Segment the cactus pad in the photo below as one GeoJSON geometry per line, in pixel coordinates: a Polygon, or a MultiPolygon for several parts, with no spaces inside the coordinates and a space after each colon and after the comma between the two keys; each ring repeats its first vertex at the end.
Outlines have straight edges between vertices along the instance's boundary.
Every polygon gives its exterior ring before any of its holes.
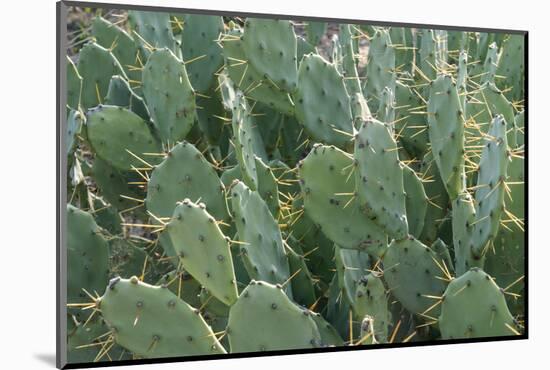
{"type": "Polygon", "coordinates": [[[210,328],[199,313],[186,303],[181,300],[168,289],[158,286],[152,286],[142,282],[136,277],[128,279],[115,278],[111,282],[98,302],[102,315],[112,330],[117,343],[139,356],[146,358],[155,358],[226,353],[224,349],[220,344],[210,328]]]}
{"type": "Polygon", "coordinates": [[[99,106],[92,110],[88,111],[87,122],[87,135],[90,142],[97,155],[114,167],[120,170],[129,171],[132,167],[141,168],[145,164],[134,156],[147,158],[146,162],[153,165],[156,162],[155,157],[146,157],[146,153],[160,153],[160,146],[149,130],[147,123],[134,113],[121,107],[111,106],[99,106]]]}
{"type": "Polygon", "coordinates": [[[443,339],[453,339],[478,337],[509,336],[518,334],[513,318],[507,307],[503,291],[496,284],[491,277],[481,269],[474,268],[451,282],[445,292],[439,319],[439,325],[443,339]]]}
{"type": "Polygon", "coordinates": [[[321,338],[316,325],[310,315],[309,311],[300,308],[287,297],[282,288],[265,282],[253,280],[241,294],[238,300],[230,309],[227,331],[231,350],[232,353],[242,352],[265,351],[292,349],[315,348],[320,346],[321,338]]]}
{"type": "Polygon", "coordinates": [[[354,155],[357,166],[355,173],[355,181],[359,198],[367,214],[374,222],[382,227],[391,238],[402,239],[408,236],[408,226],[405,205],[406,196],[403,184],[403,169],[398,157],[397,145],[387,125],[373,119],[365,121],[356,135],[354,155]]]}
{"type": "Polygon", "coordinates": [[[229,248],[229,242],[220,229],[215,219],[207,212],[203,203],[196,204],[186,199],[175,208],[171,221],[166,226],[166,230],[181,264],[185,270],[204,286],[218,299],[228,305],[232,304],[237,298],[236,280],[229,248]]]}
{"type": "Polygon", "coordinates": [[[142,83],[143,94],[155,127],[158,131],[162,141],[172,143],[184,139],[194,124],[196,112],[195,93],[189,81],[184,63],[173,54],[170,50],[165,48],[157,50],[150,55],[143,70],[142,83]]]}

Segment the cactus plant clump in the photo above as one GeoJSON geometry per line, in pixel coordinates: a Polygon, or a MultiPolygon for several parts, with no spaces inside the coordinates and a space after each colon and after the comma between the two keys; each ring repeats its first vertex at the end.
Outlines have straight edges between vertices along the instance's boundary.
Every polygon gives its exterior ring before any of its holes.
{"type": "Polygon", "coordinates": [[[137,11],[98,12],[72,35],[85,41],[70,46],[66,60],[67,170],[67,356],[72,363],[333,347],[521,335],[525,330],[525,183],[524,40],[522,35],[363,25],[207,15],[137,11]]]}

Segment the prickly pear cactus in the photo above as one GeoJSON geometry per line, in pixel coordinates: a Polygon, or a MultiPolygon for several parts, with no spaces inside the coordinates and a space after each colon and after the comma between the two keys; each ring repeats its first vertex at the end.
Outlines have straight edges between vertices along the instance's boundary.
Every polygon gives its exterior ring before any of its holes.
{"type": "Polygon", "coordinates": [[[166,155],[163,161],[151,171],[149,180],[147,184],[147,195],[145,202],[147,208],[155,217],[171,217],[176,207],[176,203],[187,198],[204,203],[208,212],[218,220],[224,220],[228,218],[224,194],[224,187],[214,168],[192,144],[185,142],[181,142],[175,146],[166,155]]]}
{"type": "Polygon", "coordinates": [[[126,76],[120,63],[109,49],[107,49],[95,43],[89,43],[84,46],[80,53],[78,64],[78,72],[82,79],[82,85],[80,99],[80,103],[83,109],[91,108],[103,103],[108,90],[110,78],[114,75],[121,75],[126,76]]]}
{"type": "Polygon", "coordinates": [[[244,33],[242,37],[244,51],[252,68],[259,72],[263,77],[277,88],[287,92],[291,92],[295,90],[297,86],[297,43],[294,29],[290,21],[250,18],[245,21],[244,28],[244,33]]]}
{"type": "Polygon", "coordinates": [[[321,343],[321,337],[314,320],[310,316],[310,312],[299,307],[286,296],[281,286],[253,280],[241,294],[238,300],[230,309],[227,331],[229,338],[231,353],[263,351],[303,348],[318,348],[321,343]]]}
{"type": "Polygon", "coordinates": [[[229,248],[229,241],[222,232],[216,220],[206,211],[204,203],[196,204],[186,198],[183,202],[176,206],[171,220],[166,226],[166,230],[182,267],[211,292],[216,298],[228,305],[232,304],[237,298],[236,280],[229,248]]]}
{"type": "Polygon", "coordinates": [[[327,62],[317,54],[308,54],[302,60],[298,74],[298,89],[294,95],[294,100],[296,107],[296,116],[298,120],[316,141],[327,143],[342,147],[349,143],[353,125],[350,104],[350,99],[345,87],[343,76],[339,73],[334,65],[327,62]]]}
{"type": "Polygon", "coordinates": [[[280,230],[268,207],[257,192],[253,191],[241,182],[237,181],[231,186],[230,193],[234,220],[238,233],[240,245],[240,252],[245,266],[251,278],[261,280],[275,284],[284,284],[289,278],[289,263],[286,255],[280,230]]]}
{"type": "Polygon", "coordinates": [[[408,225],[405,207],[406,199],[403,182],[403,169],[397,153],[397,145],[388,126],[380,121],[372,119],[364,122],[356,135],[354,155],[357,166],[355,173],[355,180],[359,198],[366,213],[374,222],[382,227],[391,238],[402,239],[408,235],[408,225]]]}
{"type": "Polygon", "coordinates": [[[428,105],[428,130],[434,158],[440,172],[442,180],[451,199],[455,199],[457,195],[463,192],[465,187],[464,161],[464,114],[462,110],[455,82],[450,75],[440,75],[432,84],[430,88],[430,95],[428,105]]]}
{"type": "Polygon", "coordinates": [[[101,17],[96,17],[92,22],[92,33],[98,44],[111,51],[115,57],[120,63],[126,74],[131,81],[135,83],[141,80],[141,73],[137,63],[137,49],[134,38],[129,35],[126,31],[109,21],[101,17]]]}
{"type": "Polygon", "coordinates": [[[381,277],[371,273],[362,278],[358,283],[353,303],[352,304],[356,317],[362,318],[368,315],[374,319],[373,328],[375,336],[379,342],[383,343],[387,342],[388,338],[389,326],[391,322],[391,313],[388,307],[388,293],[385,288],[381,277]]]}
{"type": "Polygon", "coordinates": [[[519,33],[494,33],[310,21],[133,10],[93,10],[70,7],[70,36],[64,68],[67,90],[62,96],[67,168],[67,304],[67,358],[72,362],[169,357],[413,342],[517,335],[525,333],[525,231],[526,141],[525,36],[519,33]]]}
{"type": "Polygon", "coordinates": [[[134,276],[129,279],[116,278],[110,281],[103,296],[96,301],[98,308],[111,329],[115,342],[139,356],[146,358],[155,358],[191,355],[219,354],[225,351],[210,328],[199,313],[193,308],[173,294],[169,289],[144,283],[134,276]]]}
{"type": "Polygon", "coordinates": [[[350,155],[334,147],[318,145],[308,154],[299,167],[300,184],[304,200],[304,210],[312,220],[320,225],[323,232],[326,236],[337,244],[344,248],[364,250],[375,255],[381,255],[386,248],[387,237],[379,226],[372,221],[364,214],[357,197],[353,178],[354,163],[350,155]]]}
{"type": "Polygon", "coordinates": [[[72,59],[67,56],[66,60],[67,66],[67,72],[66,76],[67,80],[67,106],[71,109],[77,110],[79,108],[81,97],[82,82],[82,78],[79,73],[72,59]]]}
{"type": "Polygon", "coordinates": [[[157,130],[162,141],[174,143],[184,138],[189,132],[195,120],[195,93],[189,81],[184,62],[177,58],[170,49],[165,48],[154,51],[147,60],[143,70],[142,83],[143,94],[151,115],[153,124],[157,130]]]}
{"type": "Polygon", "coordinates": [[[391,292],[403,305],[409,311],[425,318],[437,317],[440,308],[436,304],[438,298],[444,293],[447,283],[451,277],[441,265],[435,252],[414,238],[399,241],[393,240],[383,258],[384,270],[384,278],[391,292]]]}
{"type": "Polygon", "coordinates": [[[128,12],[128,19],[132,34],[139,49],[139,55],[141,60],[146,60],[151,53],[156,49],[167,48],[175,52],[177,51],[177,43],[174,37],[171,25],[170,15],[167,13],[147,11],[131,11],[128,12]]]}
{"type": "Polygon", "coordinates": [[[519,334],[512,316],[508,310],[502,289],[496,285],[492,277],[479,268],[473,268],[466,273],[451,282],[442,297],[441,312],[438,321],[443,339],[452,339],[477,337],[510,336],[519,334]],[[470,303],[477,302],[476,306],[470,303]]]}
{"type": "Polygon", "coordinates": [[[116,106],[99,106],[88,111],[86,129],[89,142],[99,157],[107,162],[112,166],[120,170],[129,171],[135,168],[149,167],[159,160],[153,155],[161,152],[160,145],[151,132],[146,122],[136,114],[124,108],[116,106]]]}
{"type": "Polygon", "coordinates": [[[182,58],[186,63],[186,67],[191,84],[197,91],[204,92],[209,90],[217,79],[216,74],[223,64],[223,59],[222,48],[218,45],[217,41],[223,31],[224,26],[222,18],[205,15],[190,14],[181,16],[184,27],[181,45],[182,58]]]}
{"type": "MultiPolygon", "coordinates": [[[[89,299],[88,294],[100,293],[108,281],[109,275],[109,247],[107,242],[101,231],[94,220],[91,214],[85,212],[68,204],[67,209],[67,300],[69,304],[85,303],[89,299]]],[[[85,322],[90,313],[88,312],[76,309],[70,309],[78,321],[85,322]]]]}
{"type": "Polygon", "coordinates": [[[395,92],[396,74],[395,50],[390,37],[390,33],[387,29],[379,28],[374,35],[371,41],[368,55],[367,70],[366,97],[373,102],[371,109],[372,110],[378,105],[374,102],[379,102],[383,91],[387,87],[391,92],[395,92]]]}

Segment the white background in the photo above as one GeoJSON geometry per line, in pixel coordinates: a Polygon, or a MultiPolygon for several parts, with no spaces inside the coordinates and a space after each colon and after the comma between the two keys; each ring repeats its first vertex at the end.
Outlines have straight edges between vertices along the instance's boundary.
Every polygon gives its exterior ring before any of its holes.
{"type": "MultiPolygon", "coordinates": [[[[2,14],[0,22],[0,149],[1,153],[0,210],[3,231],[0,240],[0,309],[1,367],[8,369],[30,369],[53,368],[55,352],[55,90],[55,2],[51,0],[7,0],[2,2],[2,14]]],[[[543,352],[548,346],[550,335],[549,267],[550,261],[548,237],[548,177],[550,86],[550,47],[548,10],[542,7],[543,2],[463,0],[457,2],[394,0],[387,1],[347,0],[328,1],[296,0],[255,1],[251,0],[179,0],[151,1],[127,0],[135,4],[177,6],[181,7],[363,19],[530,30],[529,76],[530,88],[529,120],[530,270],[530,340],[505,342],[308,355],[301,355],[144,366],[139,369],[274,369],[365,368],[441,369],[520,368],[540,361],[544,363],[543,352]]]]}

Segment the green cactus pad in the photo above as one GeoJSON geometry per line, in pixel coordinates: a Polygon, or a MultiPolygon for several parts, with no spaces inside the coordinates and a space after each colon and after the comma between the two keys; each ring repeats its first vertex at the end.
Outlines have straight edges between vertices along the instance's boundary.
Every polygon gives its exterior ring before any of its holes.
{"type": "Polygon", "coordinates": [[[297,36],[297,59],[298,63],[301,61],[304,55],[312,53],[315,53],[316,51],[315,47],[303,38],[304,37],[297,36]]]}
{"type": "Polygon", "coordinates": [[[367,253],[360,251],[340,248],[339,246],[335,245],[335,259],[336,271],[338,275],[338,281],[340,288],[348,302],[353,306],[356,296],[356,291],[361,280],[364,276],[368,275],[371,266],[370,264],[371,260],[367,253]]]}
{"type": "Polygon", "coordinates": [[[230,345],[231,353],[313,348],[320,347],[321,338],[316,325],[310,315],[309,311],[300,308],[287,297],[282,288],[262,281],[253,280],[241,294],[238,300],[230,309],[227,331],[230,345]]]}
{"type": "MultiPolygon", "coordinates": [[[[525,258],[526,250],[524,226],[519,222],[510,222],[506,224],[509,227],[500,227],[499,231],[493,242],[494,246],[494,250],[489,250],[486,254],[486,264],[485,269],[490,275],[495,277],[496,281],[500,286],[507,287],[513,284],[508,291],[516,294],[520,293],[524,285],[523,281],[516,281],[524,275],[525,258]]],[[[525,169],[524,158],[516,157],[512,157],[512,161],[508,165],[508,169],[509,177],[507,181],[512,184],[508,185],[511,191],[510,197],[505,196],[505,209],[510,213],[523,222],[525,217],[525,169]]],[[[509,215],[506,219],[510,219],[509,215]]]]}
{"type": "Polygon", "coordinates": [[[244,33],[241,39],[243,43],[243,48],[247,58],[247,62],[265,79],[276,86],[277,88],[287,92],[291,92],[295,90],[297,86],[297,43],[293,25],[290,21],[253,18],[249,18],[245,21],[244,28],[244,33]]]}
{"type": "Polygon", "coordinates": [[[456,271],[459,276],[466,272],[470,268],[475,266],[479,267],[483,265],[483,260],[479,257],[473,256],[472,251],[473,247],[472,240],[476,218],[475,208],[473,199],[469,193],[458,194],[460,195],[452,202],[452,218],[453,240],[455,255],[455,267],[456,271]]]}
{"type": "Polygon", "coordinates": [[[334,264],[333,259],[335,254],[334,249],[334,243],[324,235],[320,227],[314,223],[304,211],[303,203],[303,199],[299,198],[293,200],[290,220],[285,221],[290,223],[291,240],[293,240],[292,247],[298,245],[307,256],[307,261],[308,269],[325,283],[329,284],[334,274],[334,264]]]}
{"type": "Polygon", "coordinates": [[[449,199],[436,164],[431,151],[428,151],[423,158],[420,167],[421,178],[430,180],[424,183],[424,189],[429,200],[424,223],[424,227],[421,234],[420,240],[430,244],[434,242],[437,238],[438,230],[442,220],[447,213],[448,203],[449,199]]]}
{"type": "Polygon", "coordinates": [[[107,49],[109,49],[120,63],[126,74],[130,79],[137,82],[141,80],[141,73],[137,59],[137,48],[134,40],[126,31],[114,24],[103,18],[98,16],[93,19],[92,24],[92,34],[95,38],[97,43],[107,49]]]}
{"type": "Polygon", "coordinates": [[[285,162],[286,165],[293,167],[308,153],[312,146],[307,135],[304,135],[303,128],[294,117],[285,117],[284,121],[282,122],[280,134],[279,153],[280,159],[285,162]]]}
{"type": "Polygon", "coordinates": [[[317,46],[326,32],[328,26],[326,22],[313,21],[309,21],[306,26],[306,38],[309,43],[314,46],[317,46]]]}
{"type": "Polygon", "coordinates": [[[80,111],[76,110],[71,110],[68,116],[67,121],[66,149],[67,155],[71,155],[74,151],[82,128],[85,123],[85,118],[80,111]]]}
{"type": "Polygon", "coordinates": [[[426,82],[426,78],[429,81],[436,79],[437,72],[436,61],[436,43],[435,34],[433,29],[421,29],[416,32],[419,36],[420,40],[416,61],[417,67],[421,70],[417,73],[421,74],[421,80],[426,82]]]}
{"type": "MultiPolygon", "coordinates": [[[[97,293],[101,293],[108,282],[109,276],[109,247],[107,242],[101,234],[99,229],[91,214],[83,211],[71,205],[67,205],[67,303],[88,303],[90,299],[85,292],[84,289],[91,294],[97,293]]],[[[91,312],[78,309],[69,308],[68,311],[74,315],[79,322],[84,322],[91,312]]]]}
{"type": "Polygon", "coordinates": [[[225,318],[228,317],[229,311],[229,306],[228,306],[219,300],[213,295],[212,295],[208,289],[202,287],[199,297],[201,304],[201,309],[206,312],[207,312],[208,316],[213,316],[221,318],[225,318]]]}
{"type": "Polygon", "coordinates": [[[153,50],[156,49],[167,48],[174,52],[178,51],[178,46],[173,34],[170,18],[170,14],[156,11],[138,11],[130,10],[128,13],[128,19],[132,32],[132,36],[139,48],[139,54],[141,61],[147,60],[153,50]]]}
{"type": "Polygon", "coordinates": [[[195,120],[196,112],[195,93],[187,75],[185,64],[168,49],[164,48],[154,51],[148,59],[143,71],[142,82],[143,94],[154,124],[162,141],[172,143],[184,139],[191,129],[195,120]]]}
{"type": "MultiPolygon", "coordinates": [[[[352,314],[352,310],[348,300],[343,297],[344,294],[339,287],[338,274],[334,274],[333,278],[329,285],[327,293],[328,295],[328,300],[324,312],[324,316],[329,323],[334,327],[342,338],[349,339],[352,333],[350,333],[350,315],[352,314]]],[[[358,332],[359,324],[351,322],[354,333],[358,332]]]]}
{"type": "Polygon", "coordinates": [[[83,47],[79,54],[78,71],[82,79],[82,86],[80,103],[83,109],[91,108],[103,103],[108,90],[110,80],[113,75],[119,75],[126,76],[122,67],[111,51],[91,41],[83,47]]]}
{"type": "Polygon", "coordinates": [[[253,124],[252,119],[247,102],[243,95],[239,93],[236,97],[235,106],[232,117],[233,143],[237,160],[241,169],[244,181],[251,189],[256,190],[258,185],[258,179],[253,141],[253,124]]]}
{"type": "Polygon", "coordinates": [[[499,49],[495,42],[494,42],[489,45],[484,63],[483,64],[483,71],[481,75],[480,80],[481,84],[487,83],[495,83],[495,75],[498,67],[499,59],[499,49]]]}
{"type": "Polygon", "coordinates": [[[291,249],[289,249],[287,253],[289,264],[290,276],[293,276],[291,282],[293,300],[297,303],[308,308],[316,302],[317,298],[315,290],[313,278],[307,264],[307,261],[303,255],[298,253],[291,249]]]}
{"type": "Polygon", "coordinates": [[[448,49],[453,55],[457,55],[463,50],[467,51],[469,42],[469,32],[455,31],[447,30],[447,39],[448,49]]]}
{"type": "Polygon", "coordinates": [[[427,209],[429,204],[427,196],[422,182],[415,172],[409,166],[404,166],[403,171],[403,184],[405,192],[405,199],[407,215],[407,220],[409,229],[409,233],[417,238],[420,238],[424,225],[427,209]]]}
{"type": "Polygon", "coordinates": [[[293,115],[294,109],[287,93],[281,90],[265,79],[265,76],[256,70],[248,61],[241,38],[243,33],[241,29],[237,28],[233,28],[226,34],[222,36],[221,41],[227,71],[229,76],[234,83],[251,98],[267,104],[271,108],[275,109],[283,113],[293,115]]]}
{"type": "Polygon", "coordinates": [[[226,220],[228,216],[224,196],[224,187],[214,168],[192,144],[185,142],[181,142],[176,145],[166,156],[162,162],[151,172],[149,181],[147,185],[147,195],[145,203],[148,210],[158,217],[171,217],[176,207],[176,203],[186,198],[204,203],[208,212],[218,220],[226,220]]]}
{"type": "Polygon", "coordinates": [[[142,98],[135,93],[131,88],[127,80],[121,76],[115,75],[110,79],[107,95],[105,98],[105,104],[125,107],[138,115],[148,123],[150,120],[149,112],[142,98]]]}
{"type": "Polygon", "coordinates": [[[242,182],[242,176],[243,178],[239,165],[229,168],[225,169],[220,178],[225,187],[228,188],[230,187],[234,180],[241,180],[242,182]]]}
{"type": "MultiPolygon", "coordinates": [[[[272,154],[276,151],[279,144],[280,130],[283,121],[286,117],[281,113],[270,108],[264,104],[260,103],[256,103],[254,106],[253,112],[258,132],[259,132],[265,147],[266,154],[272,154]]],[[[263,159],[267,162],[267,158],[261,158],[263,159]]]]}
{"type": "Polygon", "coordinates": [[[121,226],[122,219],[119,215],[117,209],[113,206],[105,201],[102,197],[90,192],[88,195],[88,202],[90,207],[88,211],[92,214],[98,226],[107,231],[113,235],[117,235],[122,233],[122,224],[121,226]]]}
{"type": "Polygon", "coordinates": [[[375,336],[379,342],[384,343],[388,341],[388,333],[391,322],[391,313],[388,307],[388,295],[381,278],[373,273],[370,273],[359,280],[352,305],[356,317],[363,318],[367,315],[373,318],[373,327],[375,336]]]}
{"type": "Polygon", "coordinates": [[[370,42],[367,65],[367,79],[365,89],[366,97],[370,102],[369,107],[373,110],[378,106],[379,100],[383,91],[387,86],[393,93],[395,90],[396,76],[395,69],[396,65],[395,58],[395,51],[390,38],[389,30],[380,28],[376,32],[370,42]]]}
{"type": "Polygon", "coordinates": [[[82,84],[82,78],[79,73],[75,65],[72,60],[68,56],[66,57],[67,69],[66,75],[67,81],[67,106],[71,109],[78,110],[80,105],[82,84]]]}
{"type": "Polygon", "coordinates": [[[222,49],[216,42],[224,29],[224,25],[222,17],[209,15],[185,14],[183,18],[184,29],[182,33],[182,57],[184,61],[191,61],[186,68],[192,85],[195,90],[202,92],[206,92],[213,86],[216,79],[215,73],[219,70],[223,63],[222,49]]]}
{"type": "Polygon", "coordinates": [[[166,287],[179,298],[191,306],[195,308],[201,307],[200,295],[202,290],[201,284],[188,273],[183,270],[172,270],[164,275],[157,281],[156,285],[161,285],[166,287]]]}
{"type": "Polygon", "coordinates": [[[438,238],[430,247],[437,255],[437,260],[448,269],[450,273],[454,272],[454,264],[451,258],[450,252],[448,247],[442,240],[438,238]]]}
{"type": "Polygon", "coordinates": [[[115,237],[109,240],[109,244],[111,257],[111,276],[119,276],[123,277],[140,276],[143,274],[143,279],[149,281],[157,278],[156,273],[155,262],[153,258],[148,255],[145,248],[136,244],[130,239],[125,239],[121,237],[115,237]]]}
{"type": "Polygon", "coordinates": [[[208,141],[209,144],[214,146],[222,144],[224,125],[227,114],[224,107],[220,91],[214,87],[204,93],[204,96],[196,96],[196,105],[203,109],[196,109],[198,123],[201,130],[208,141]]]}
{"type": "Polygon", "coordinates": [[[514,109],[512,104],[500,90],[493,83],[486,83],[479,88],[476,93],[471,96],[466,103],[466,117],[474,124],[472,129],[468,130],[468,135],[472,137],[470,145],[483,145],[484,143],[481,136],[479,135],[479,131],[486,133],[494,117],[498,114],[502,115],[508,127],[508,142],[511,147],[516,147],[515,136],[515,124],[514,109]]]}
{"type": "Polygon", "coordinates": [[[429,140],[426,117],[417,109],[425,104],[422,100],[420,94],[412,87],[399,80],[396,82],[395,99],[395,130],[400,133],[400,141],[407,152],[413,157],[422,158],[425,154],[428,148],[429,140]]]}
{"type": "Polygon", "coordinates": [[[384,278],[391,292],[409,312],[425,316],[436,318],[439,313],[439,306],[432,306],[437,302],[434,298],[442,295],[446,288],[445,276],[443,272],[438,265],[437,255],[430,248],[413,238],[392,242],[383,258],[384,270],[384,278]]]}
{"type": "Polygon", "coordinates": [[[305,211],[312,221],[320,225],[323,232],[327,237],[343,248],[364,250],[375,256],[382,254],[387,247],[387,237],[382,230],[364,214],[356,196],[350,201],[351,197],[355,195],[355,186],[351,171],[353,171],[353,161],[348,154],[332,146],[316,145],[301,163],[299,170],[300,183],[303,196],[305,211]]]}
{"type": "Polygon", "coordinates": [[[404,71],[411,71],[412,69],[413,56],[414,52],[413,38],[413,34],[412,29],[404,27],[391,27],[389,31],[391,40],[395,51],[395,66],[397,70],[404,71]]]}
{"type": "Polygon", "coordinates": [[[142,191],[135,186],[129,185],[128,182],[141,181],[141,177],[137,173],[125,172],[119,170],[110,165],[105,161],[100,158],[96,157],[91,170],[91,174],[99,190],[99,192],[112,206],[121,211],[139,205],[137,202],[123,197],[124,196],[136,199],[143,199],[144,195],[142,191]]]}
{"type": "Polygon", "coordinates": [[[168,289],[158,286],[152,286],[140,281],[135,276],[130,279],[113,279],[98,302],[103,317],[113,331],[116,342],[136,355],[146,358],[155,358],[196,355],[221,354],[225,352],[212,331],[198,312],[186,303],[181,300],[168,289]]]}
{"type": "Polygon", "coordinates": [[[256,167],[258,179],[258,192],[262,198],[266,203],[272,214],[275,219],[277,219],[280,210],[279,199],[279,190],[277,180],[274,175],[272,169],[261,160],[257,157],[255,157],[256,167]]]}
{"type": "Polygon", "coordinates": [[[352,38],[353,31],[351,25],[342,25],[340,29],[340,38],[343,48],[343,56],[342,65],[343,73],[346,77],[345,82],[348,93],[352,96],[356,94],[362,94],[362,88],[357,69],[356,56],[356,50],[354,46],[356,41],[352,38]]]}
{"type": "Polygon", "coordinates": [[[385,87],[381,93],[379,97],[379,104],[377,113],[376,118],[379,121],[384,123],[388,125],[392,132],[394,128],[395,114],[395,102],[394,93],[389,87],[385,87]]]}
{"type": "Polygon", "coordinates": [[[343,77],[337,70],[334,64],[330,64],[317,54],[308,54],[302,59],[298,74],[298,89],[293,97],[296,108],[296,117],[313,139],[319,142],[331,144],[344,148],[350,141],[353,128],[349,96],[346,91],[343,77]]]}
{"type": "Polygon", "coordinates": [[[387,125],[377,120],[372,119],[364,122],[355,138],[355,144],[354,155],[357,166],[355,170],[355,181],[360,202],[363,206],[367,215],[377,224],[381,226],[391,238],[402,239],[408,236],[408,227],[405,206],[406,196],[403,184],[403,169],[398,157],[397,145],[387,125]]]}
{"type": "Polygon", "coordinates": [[[248,188],[244,183],[237,181],[232,186],[230,191],[232,203],[233,217],[236,225],[241,246],[240,251],[244,264],[251,278],[272,283],[284,283],[290,277],[288,260],[284,249],[282,237],[278,224],[271,214],[267,205],[262,199],[258,193],[248,188]]]}
{"type": "Polygon", "coordinates": [[[508,164],[510,159],[508,150],[507,139],[507,126],[505,121],[502,116],[496,116],[493,121],[485,139],[486,143],[481,154],[478,172],[478,179],[475,193],[476,207],[476,222],[473,233],[474,254],[479,257],[486,249],[487,242],[493,239],[497,234],[500,223],[500,219],[504,206],[504,202],[508,164]]]}
{"type": "Polygon", "coordinates": [[[467,85],[468,81],[468,53],[464,50],[460,52],[458,59],[457,76],[456,80],[457,86],[457,91],[459,95],[459,99],[461,103],[461,109],[465,112],[466,106],[465,104],[467,95],[468,87],[467,85]]]}
{"type": "Polygon", "coordinates": [[[447,41],[448,35],[446,30],[439,30],[435,29],[434,32],[436,51],[435,55],[436,55],[435,65],[438,71],[442,71],[448,68],[448,45],[447,41]]]}
{"type": "Polygon", "coordinates": [[[196,204],[186,198],[176,206],[171,220],[166,226],[165,230],[168,234],[181,265],[188,272],[217,298],[226,304],[231,305],[237,298],[237,290],[233,265],[229,248],[228,240],[220,229],[215,219],[207,212],[203,203],[196,204]]]}
{"type": "Polygon", "coordinates": [[[518,334],[514,320],[507,307],[503,291],[497,286],[492,277],[479,268],[473,268],[460,277],[452,281],[446,289],[441,307],[441,314],[438,321],[441,334],[443,339],[453,339],[479,337],[510,336],[518,334]]]}
{"type": "Polygon", "coordinates": [[[451,199],[455,199],[457,195],[463,192],[465,188],[464,160],[464,117],[457,91],[456,84],[452,79],[450,75],[440,75],[431,85],[428,106],[428,130],[433,154],[444,184],[451,199]]]}
{"type": "Polygon", "coordinates": [[[516,114],[515,119],[515,140],[508,140],[509,142],[509,146],[515,149],[524,145],[524,141],[525,137],[524,132],[525,110],[521,110],[520,112],[516,114]]]}
{"type": "Polygon", "coordinates": [[[131,360],[130,353],[123,348],[115,344],[104,354],[100,357],[103,352],[99,343],[106,339],[102,336],[109,332],[109,328],[102,318],[94,318],[84,326],[84,323],[79,323],[73,332],[68,335],[67,342],[67,362],[72,364],[79,363],[79,364],[97,362],[105,362],[110,361],[114,358],[118,360],[131,360]]]}
{"type": "Polygon", "coordinates": [[[323,317],[320,313],[315,313],[311,312],[311,317],[317,326],[317,328],[321,337],[321,346],[335,346],[337,347],[346,345],[337,330],[327,321],[323,317]]]}
{"type": "Polygon", "coordinates": [[[134,113],[121,107],[111,106],[99,106],[87,112],[87,136],[94,150],[98,156],[114,167],[120,170],[127,171],[131,170],[133,166],[137,168],[142,168],[145,164],[134,156],[145,158],[146,162],[152,165],[157,161],[154,157],[146,156],[145,153],[160,153],[160,146],[149,130],[147,123],[134,113]]]}
{"type": "Polygon", "coordinates": [[[525,40],[523,35],[516,35],[512,34],[502,43],[502,51],[496,73],[499,76],[506,77],[497,80],[497,85],[501,90],[506,91],[511,87],[510,91],[506,93],[509,100],[518,101],[523,100],[524,94],[524,82],[525,60],[524,44],[525,40]]]}

